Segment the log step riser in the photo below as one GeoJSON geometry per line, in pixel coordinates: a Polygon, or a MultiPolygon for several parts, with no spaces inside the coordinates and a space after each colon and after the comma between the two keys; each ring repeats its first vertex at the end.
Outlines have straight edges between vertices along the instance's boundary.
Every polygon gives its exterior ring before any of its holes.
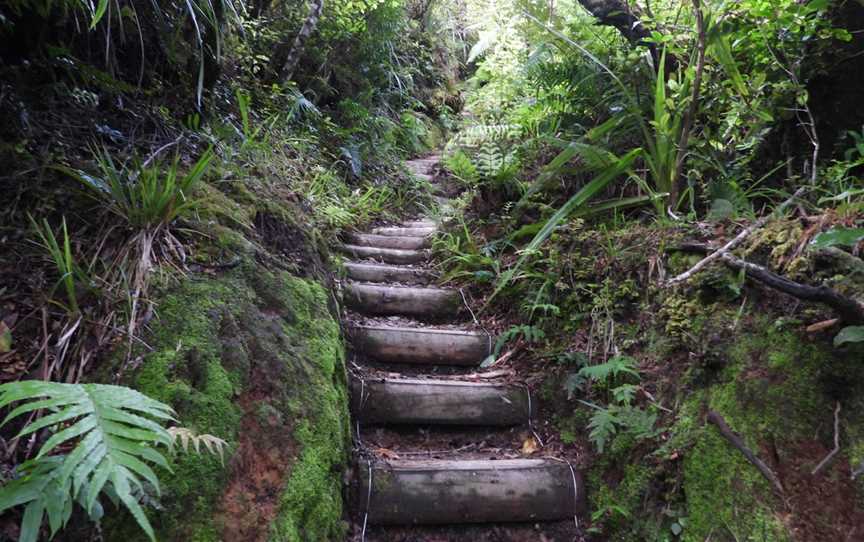
{"type": "Polygon", "coordinates": [[[356,258],[371,259],[390,264],[405,265],[409,265],[421,263],[427,261],[429,257],[428,251],[422,250],[405,250],[389,249],[351,245],[342,245],[341,250],[345,253],[356,258]]]}
{"type": "Polygon", "coordinates": [[[457,316],[461,307],[460,302],[460,296],[457,291],[432,288],[397,287],[371,284],[355,284],[349,284],[345,291],[344,298],[348,307],[359,312],[370,315],[398,315],[418,317],[429,319],[439,318],[446,316],[457,316]]]}
{"type": "Polygon", "coordinates": [[[354,417],[363,423],[398,425],[408,424],[497,426],[502,427],[526,424],[529,417],[529,400],[525,388],[482,383],[404,379],[386,379],[382,380],[353,380],[351,386],[351,404],[354,417]]]}
{"type": "Polygon", "coordinates": [[[420,285],[432,283],[434,279],[434,275],[426,270],[382,265],[347,262],[344,265],[347,277],[350,279],[362,282],[385,283],[399,283],[420,285]]]}
{"type": "Polygon", "coordinates": [[[427,237],[435,233],[438,229],[434,226],[420,226],[418,227],[381,227],[373,229],[371,235],[390,237],[427,237]]]}
{"type": "Polygon", "coordinates": [[[429,220],[416,220],[412,221],[406,221],[401,223],[401,226],[407,228],[430,228],[435,229],[438,225],[435,221],[429,220]]]}
{"type": "Polygon", "coordinates": [[[438,460],[434,461],[394,461],[371,465],[371,498],[366,498],[369,493],[370,464],[360,464],[357,468],[360,479],[357,501],[371,524],[380,525],[458,524],[463,523],[520,522],[569,519],[584,512],[585,502],[581,476],[566,463],[542,460],[451,461],[438,460]]]}
{"type": "Polygon", "coordinates": [[[415,250],[428,247],[430,243],[428,237],[418,236],[396,236],[384,235],[362,234],[351,234],[346,237],[352,245],[404,250],[415,250]]]}
{"type": "Polygon", "coordinates": [[[464,366],[477,366],[490,354],[492,339],[483,334],[452,331],[440,332],[428,330],[419,330],[408,328],[378,328],[358,326],[350,330],[352,346],[360,352],[380,362],[391,363],[455,365],[464,366]]]}

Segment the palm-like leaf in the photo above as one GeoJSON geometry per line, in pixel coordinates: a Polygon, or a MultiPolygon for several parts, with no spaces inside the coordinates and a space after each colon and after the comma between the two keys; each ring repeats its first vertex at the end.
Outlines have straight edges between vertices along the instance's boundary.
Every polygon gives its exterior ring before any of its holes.
{"type": "Polygon", "coordinates": [[[159,493],[158,478],[151,468],[153,464],[169,468],[164,456],[156,450],[156,445],[172,446],[172,437],[159,422],[173,420],[173,410],[168,406],[131,389],[119,386],[95,384],[68,384],[32,380],[0,384],[0,408],[20,402],[6,417],[3,424],[26,413],[43,410],[49,413],[23,428],[17,437],[26,436],[47,427],[52,433],[34,459],[19,466],[23,476],[0,488],[0,512],[17,505],[26,505],[20,541],[36,540],[43,516],[47,513],[52,536],[68,521],[74,500],[80,503],[92,516],[99,511],[98,494],[110,490],[131,513],[143,530],[154,540],[153,530],[135,495],[143,490],[145,481],[159,493]],[[73,440],[77,443],[67,455],[47,455],[73,440]]]}

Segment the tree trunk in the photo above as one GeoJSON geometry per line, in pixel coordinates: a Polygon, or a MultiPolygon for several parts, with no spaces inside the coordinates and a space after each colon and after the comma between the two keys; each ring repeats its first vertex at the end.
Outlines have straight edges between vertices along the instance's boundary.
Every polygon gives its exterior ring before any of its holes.
{"type": "Polygon", "coordinates": [[[291,80],[298,63],[304,51],[305,43],[315,30],[323,10],[324,0],[312,0],[309,13],[300,30],[295,38],[284,63],[278,73],[281,81],[286,82],[291,80]]]}
{"type": "MultiPolygon", "coordinates": [[[[615,27],[632,45],[643,45],[649,47],[655,66],[659,66],[660,57],[655,45],[644,40],[650,36],[650,32],[641,22],[637,12],[632,9],[625,0],[578,0],[581,5],[603,25],[615,27]]],[[[675,60],[668,57],[666,62],[674,66],[675,60]]],[[[667,72],[672,66],[667,66],[667,72]]]]}

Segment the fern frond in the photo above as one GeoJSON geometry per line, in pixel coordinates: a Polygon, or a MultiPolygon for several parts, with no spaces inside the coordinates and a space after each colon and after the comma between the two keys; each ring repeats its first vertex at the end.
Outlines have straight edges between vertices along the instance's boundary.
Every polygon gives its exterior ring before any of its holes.
{"type": "Polygon", "coordinates": [[[166,429],[171,438],[172,448],[179,440],[184,452],[188,452],[190,442],[196,453],[201,454],[201,445],[203,444],[207,451],[214,455],[219,455],[220,461],[224,467],[224,450],[230,445],[224,440],[211,434],[197,434],[189,428],[175,426],[166,429]]]}
{"type": "Polygon", "coordinates": [[[109,489],[130,512],[151,540],[155,540],[153,530],[135,495],[143,490],[145,481],[159,493],[158,478],[150,465],[158,465],[170,470],[167,460],[155,448],[159,445],[171,446],[171,437],[159,422],[174,420],[174,411],[168,406],[131,389],[119,386],[96,384],[69,384],[31,380],[0,384],[0,408],[20,402],[6,417],[3,424],[24,414],[38,410],[51,412],[23,428],[15,438],[24,437],[42,429],[49,430],[50,435],[34,459],[20,466],[21,477],[0,488],[0,512],[17,505],[26,505],[20,540],[35,540],[44,515],[48,515],[52,536],[69,520],[73,503],[76,499],[92,516],[98,506],[97,497],[109,489]],[[62,445],[78,440],[73,450],[65,455],[48,455],[62,445]]]}

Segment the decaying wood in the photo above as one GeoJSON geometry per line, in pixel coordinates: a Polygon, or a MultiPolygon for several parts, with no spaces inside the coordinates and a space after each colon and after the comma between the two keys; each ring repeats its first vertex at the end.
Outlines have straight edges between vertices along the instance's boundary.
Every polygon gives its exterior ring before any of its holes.
{"type": "Polygon", "coordinates": [[[422,236],[390,235],[384,235],[353,233],[346,236],[349,242],[354,245],[406,250],[414,250],[424,248],[429,245],[429,238],[422,236]]]}
{"type": "Polygon", "coordinates": [[[836,311],[846,323],[859,323],[864,322],[864,307],[854,299],[845,296],[829,287],[822,285],[816,287],[795,282],[779,275],[761,266],[740,259],[726,253],[723,257],[724,262],[731,267],[744,270],[747,277],[758,281],[772,288],[806,301],[818,302],[827,305],[836,311]]]}
{"type": "Polygon", "coordinates": [[[425,287],[393,286],[377,284],[351,283],[345,288],[344,297],[347,305],[351,308],[365,314],[380,315],[403,315],[429,319],[447,316],[458,316],[461,306],[461,299],[458,291],[449,289],[425,287]]]}
{"type": "Polygon", "coordinates": [[[811,475],[815,476],[818,475],[821,470],[827,466],[840,450],[840,445],[839,416],[841,408],[840,402],[837,400],[834,412],[834,446],[831,452],[811,471],[811,475]]]}
{"type": "Polygon", "coordinates": [[[390,525],[482,523],[489,522],[520,522],[571,519],[585,510],[585,494],[580,473],[564,462],[548,460],[517,459],[512,460],[396,460],[365,465],[362,461],[357,470],[359,476],[358,497],[359,513],[368,514],[369,524],[390,525]]]}
{"type": "Polygon", "coordinates": [[[484,333],[437,329],[364,326],[353,326],[349,331],[352,344],[357,350],[381,362],[419,364],[463,365],[469,366],[478,365],[490,354],[492,339],[484,333]]]}
{"type": "Polygon", "coordinates": [[[692,268],[685,272],[680,274],[666,282],[666,286],[671,286],[687,280],[714,261],[718,259],[736,247],[750,235],[762,227],[773,217],[779,214],[805,191],[807,187],[801,187],[791,196],[780,205],[771,213],[764,216],[743,230],[731,240],[714,252],[710,254],[695,264],[692,268]]]}
{"type": "Polygon", "coordinates": [[[708,413],[707,420],[718,428],[720,434],[742,453],[749,462],[756,467],[759,471],[778,493],[782,494],[784,491],[779,479],[773,471],[747,447],[743,440],[728,425],[723,417],[717,412],[712,410],[708,413]]]}
{"type": "Polygon", "coordinates": [[[524,424],[528,421],[528,402],[527,391],[524,387],[464,381],[398,378],[353,380],[351,386],[351,405],[355,417],[364,423],[508,426],[524,424]]]}
{"type": "Polygon", "coordinates": [[[363,263],[355,262],[344,262],[344,267],[348,278],[363,282],[393,283],[418,284],[427,284],[433,281],[434,275],[430,271],[423,269],[400,266],[392,266],[380,264],[363,263]]]}
{"type": "MultiPolygon", "coordinates": [[[[802,300],[825,304],[836,311],[844,322],[851,324],[856,324],[864,322],[864,307],[856,300],[843,295],[829,287],[823,285],[817,286],[812,286],[799,283],[777,274],[762,266],[738,258],[729,253],[725,253],[720,258],[726,265],[734,269],[743,270],[747,277],[762,283],[772,288],[802,300]]],[[[677,249],[687,251],[706,252],[710,250],[707,245],[700,243],[685,243],[678,246],[677,249]]]]}
{"type": "Polygon", "coordinates": [[[339,248],[345,253],[356,258],[366,258],[392,264],[416,264],[428,260],[429,254],[427,250],[406,250],[379,248],[374,247],[351,245],[343,245],[339,248]]]}
{"type": "Polygon", "coordinates": [[[805,329],[809,333],[814,333],[822,331],[830,328],[834,326],[840,322],[840,318],[833,318],[827,320],[821,321],[810,325],[805,329]]]}

